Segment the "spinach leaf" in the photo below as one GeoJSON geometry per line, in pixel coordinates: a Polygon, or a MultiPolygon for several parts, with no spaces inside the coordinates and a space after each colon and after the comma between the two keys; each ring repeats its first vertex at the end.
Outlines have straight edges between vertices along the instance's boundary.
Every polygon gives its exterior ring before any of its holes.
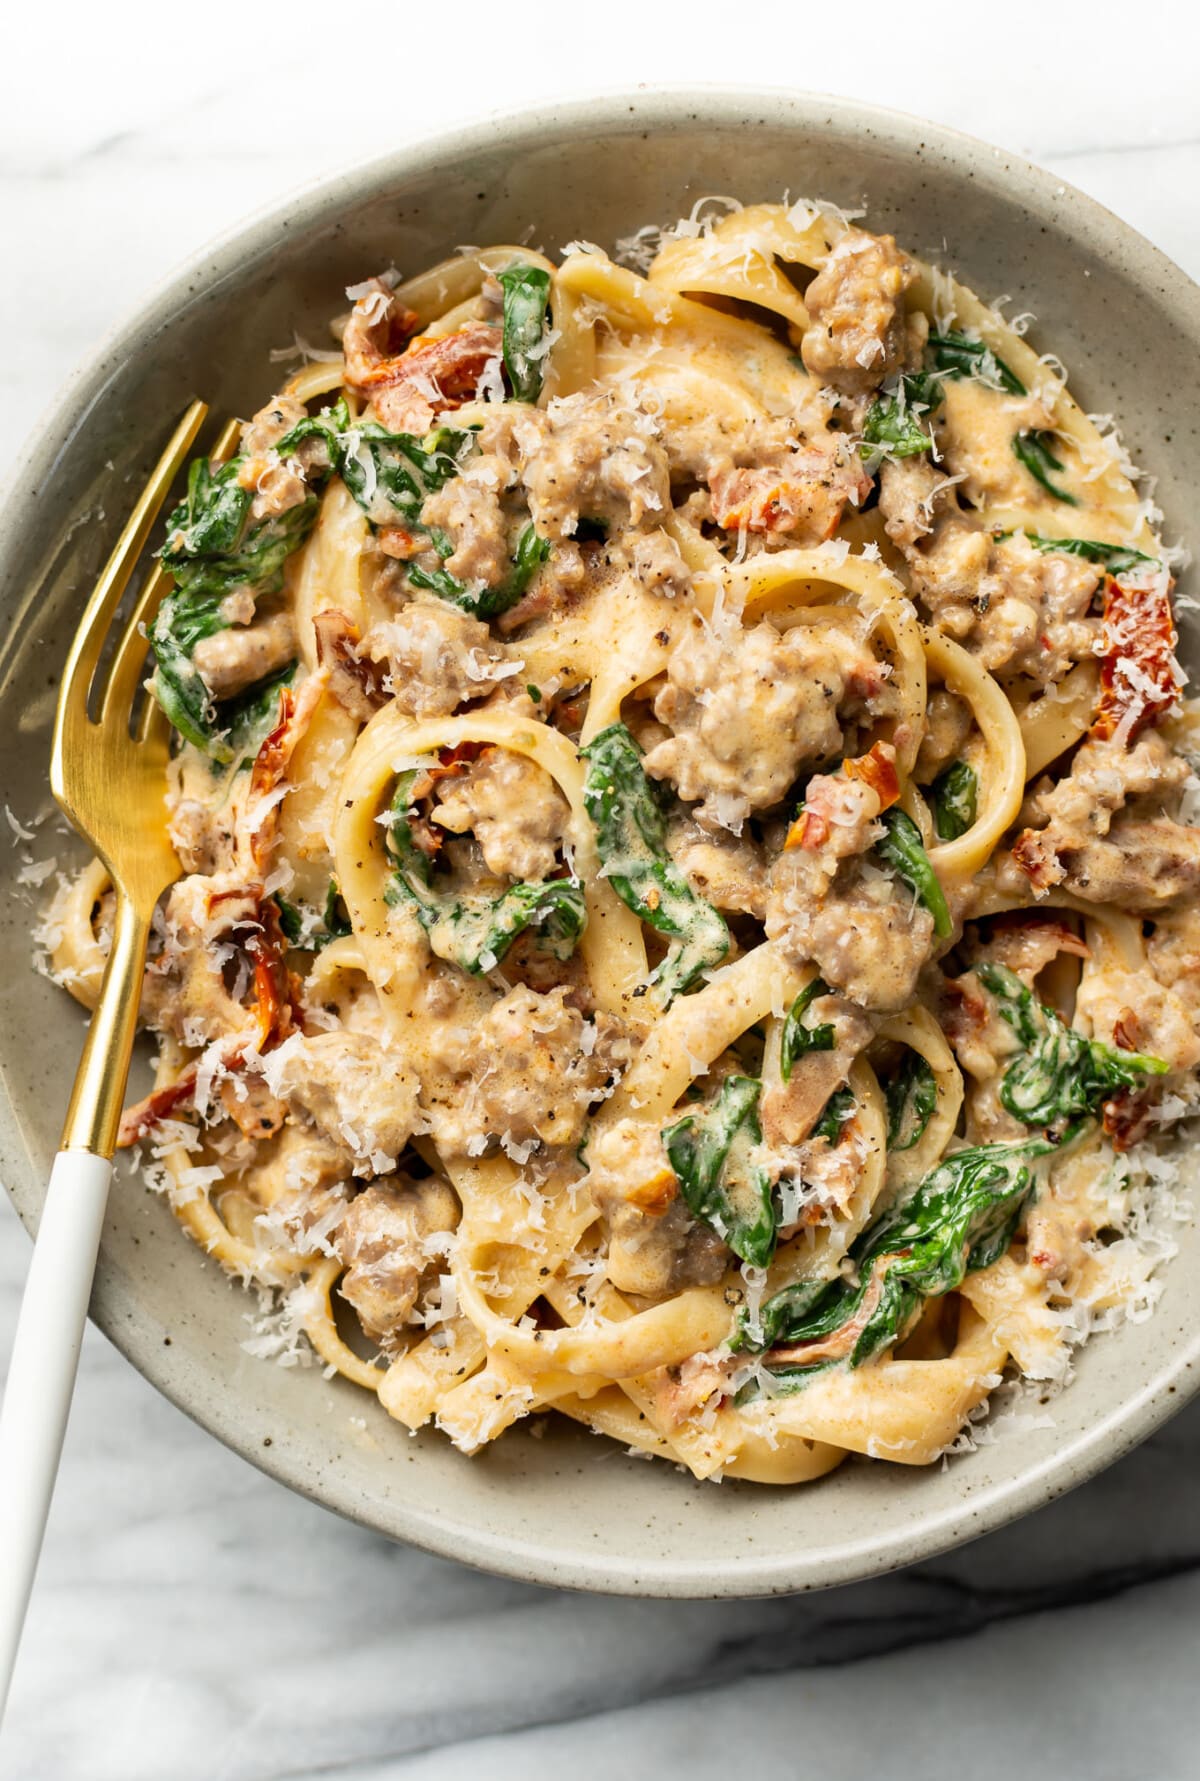
{"type": "MultiPolygon", "coordinates": [[[[148,633],[156,662],[154,691],[175,729],[218,762],[233,759],[233,749],[221,735],[211,696],[193,661],[195,644],[229,626],[221,608],[228,595],[246,590],[256,600],[280,590],[285,561],[306,539],[316,519],[318,499],[313,491],[284,513],[249,523],[253,492],[239,483],[246,456],[241,453],[215,471],[206,457],[190,465],[186,498],[169,517],[161,560],[173,576],[174,588],[163,600],[148,633]]],[[[316,416],[307,416],[278,441],[273,451],[280,460],[290,459],[307,440],[322,441],[327,462],[307,464],[304,477],[314,491],[336,470],[372,524],[397,522],[420,531],[420,515],[427,495],[458,474],[473,443],[472,433],[441,427],[423,441],[370,422],[353,423],[344,399],[316,416]]]]}
{"type": "Polygon", "coordinates": [[[497,274],[503,293],[502,342],[503,359],[514,397],[523,402],[536,402],[544,379],[544,333],[551,282],[550,275],[545,269],[524,264],[516,264],[497,274]]]}
{"type": "Polygon", "coordinates": [[[475,442],[472,432],[442,426],[422,440],[405,433],[391,433],[375,422],[361,422],[336,436],[335,449],[338,470],[349,492],[373,524],[399,523],[409,530],[421,530],[421,512],[427,497],[458,475],[475,442]]]}
{"type": "Polygon", "coordinates": [[[341,903],[337,880],[330,878],[323,908],[320,913],[306,904],[292,902],[277,893],[275,899],[279,912],[279,927],[289,945],[299,950],[317,953],[334,940],[351,934],[352,926],[341,903]]]}
{"type": "Polygon", "coordinates": [[[550,541],[539,536],[533,525],[529,524],[523,530],[518,541],[510,572],[498,587],[474,590],[444,569],[426,570],[416,563],[408,564],[407,577],[417,586],[437,594],[475,617],[486,620],[510,609],[523,597],[538,568],[548,560],[551,548],[550,541]]]}
{"type": "Polygon", "coordinates": [[[753,1078],[732,1075],[723,1080],[715,1102],[687,1114],[663,1133],[664,1145],[685,1201],[692,1213],[710,1225],[740,1259],[760,1268],[768,1264],[775,1248],[777,1222],[768,1171],[751,1163],[748,1154],[761,1137],[757,1113],[761,1084],[753,1078]]]}
{"type": "Polygon", "coordinates": [[[1059,501],[1074,506],[1079,505],[1078,498],[1055,482],[1051,473],[1065,469],[1063,463],[1054,453],[1049,443],[1052,435],[1046,431],[1030,430],[1017,433],[1012,440],[1013,453],[1036,481],[1059,501]]]}
{"type": "Polygon", "coordinates": [[[1076,538],[1051,538],[1035,533],[1024,534],[1033,548],[1044,553],[1059,552],[1076,556],[1090,562],[1104,566],[1114,577],[1135,569],[1140,564],[1153,564],[1159,561],[1129,546],[1114,545],[1095,540],[1076,538]]]}
{"type": "Polygon", "coordinates": [[[1016,974],[1001,964],[985,961],[976,967],[979,979],[996,1000],[999,1011],[1021,1042],[1022,1052],[1006,1071],[1000,1087],[1000,1101],[1009,1113],[1029,1125],[1049,1127],[1097,1114],[1101,1101],[1118,1089],[1138,1086],[1147,1075],[1165,1074],[1169,1066],[1159,1058],[1121,1050],[1088,1038],[1066,1025],[1054,1010],[1041,1003],[1016,974]]]}
{"type": "Polygon", "coordinates": [[[275,899],[278,912],[280,929],[289,945],[298,946],[303,938],[306,926],[306,911],[299,905],[291,902],[278,894],[275,899]]]}
{"type": "Polygon", "coordinates": [[[223,608],[228,596],[244,591],[257,600],[281,589],[285,561],[305,541],[317,516],[317,496],[311,493],[285,512],[249,523],[254,490],[240,486],[239,477],[246,460],[241,453],[215,470],[207,457],[199,457],[189,466],[186,496],[167,519],[167,539],[159,554],[175,585],[162,600],[147,633],[156,663],[153,690],[170,723],[185,739],[220,763],[233,760],[236,746],[223,736],[209,688],[193,664],[197,643],[230,627],[223,608]]]}
{"type": "Polygon", "coordinates": [[[413,840],[409,814],[416,769],[399,776],[391,808],[386,847],[395,869],[384,896],[388,904],[408,903],[425,930],[434,953],[475,976],[493,970],[519,935],[534,926],[540,947],[559,960],[570,957],[586,924],[586,904],[582,885],[567,879],[514,883],[494,899],[483,894],[440,890],[435,885],[431,862],[413,840]]]}
{"type": "Polygon", "coordinates": [[[422,532],[421,514],[426,498],[459,474],[475,443],[473,432],[440,425],[424,437],[391,432],[375,421],[353,421],[344,398],[331,407],[299,422],[274,448],[279,456],[287,459],[307,440],[318,437],[323,443],[330,463],[373,526],[399,524],[411,531],[422,532]]]}
{"type": "MultiPolygon", "coordinates": [[[[445,559],[453,553],[453,543],[442,530],[423,526],[422,515],[426,498],[458,475],[474,446],[473,432],[442,426],[423,439],[404,433],[392,433],[374,422],[352,423],[344,400],[329,409],[298,424],[277,447],[281,455],[296,448],[305,438],[320,434],[347,488],[373,525],[399,523],[407,530],[426,534],[438,555],[445,559]]],[[[520,535],[509,574],[497,588],[473,589],[444,568],[428,569],[410,562],[406,574],[413,585],[434,593],[476,617],[486,620],[507,610],[522,598],[537,570],[549,557],[551,545],[529,524],[520,535]]]]}
{"type": "Polygon", "coordinates": [[[836,1145],[840,1140],[843,1127],[854,1114],[856,1103],[853,1091],[845,1086],[834,1091],[812,1129],[811,1136],[824,1138],[832,1145],[836,1145]]]}
{"type": "Polygon", "coordinates": [[[536,929],[538,947],[560,961],[570,957],[586,925],[586,908],[583,887],[569,878],[512,884],[495,900],[476,894],[440,897],[435,904],[425,899],[415,899],[417,916],[428,933],[433,951],[473,975],[484,975],[503,959],[512,943],[529,928],[536,929]]]}
{"type": "Polygon", "coordinates": [[[649,979],[670,999],[689,988],[702,971],[720,962],[729,950],[730,934],[718,910],[696,895],[667,852],[665,815],[642,766],[641,751],[626,725],[616,721],[579,752],[588,765],[584,791],[585,805],[596,830],[598,849],[606,877],[621,900],[643,920],[672,939],[671,947],[649,979]]]}
{"type": "MultiPolygon", "coordinates": [[[[730,1346],[735,1351],[786,1348],[844,1334],[840,1352],[807,1362],[789,1355],[772,1368],[778,1390],[798,1389],[817,1373],[837,1364],[857,1367],[904,1336],[927,1299],[958,1289],[967,1273],[987,1267],[1006,1252],[1035,1183],[1032,1161],[1073,1141],[1106,1094],[1168,1069],[1163,1060],[1118,1050],[1073,1032],[1007,968],[985,961],[976,971],[1025,1048],[1003,1077],[1000,1098],[1008,1110],[1028,1124],[1051,1128],[1041,1137],[965,1148],[942,1160],[902,1204],[883,1213],[850,1247],[856,1278],[796,1282],[768,1300],[753,1322],[744,1312],[730,1346]]],[[[918,1059],[887,1086],[890,1148],[910,1148],[928,1121],[936,1098],[931,1070],[918,1059]],[[919,1121],[912,1137],[905,1136],[913,1120],[919,1121]]]]}
{"type": "Polygon", "coordinates": [[[503,586],[503,606],[494,607],[495,612],[506,610],[523,597],[537,571],[549,558],[551,550],[550,540],[539,536],[531,522],[520,534],[514,556],[512,569],[503,586]]]}
{"type": "Polygon", "coordinates": [[[876,844],[876,852],[912,889],[933,917],[936,936],[945,940],[951,933],[953,925],[942,888],[924,847],[916,824],[901,810],[894,808],[883,813],[881,819],[886,833],[876,844]]]}
{"type": "Polygon", "coordinates": [[[789,1081],[796,1061],[800,1056],[810,1052],[834,1050],[835,1032],[832,1024],[826,1023],[811,1027],[804,1023],[803,1017],[813,1001],[830,993],[824,981],[817,975],[796,997],[786,1017],[781,1035],[780,1058],[781,1077],[785,1083],[789,1081]]]}
{"type": "Polygon", "coordinates": [[[432,883],[432,860],[416,843],[412,833],[410,818],[413,801],[413,789],[421,775],[420,769],[411,769],[398,775],[393,795],[388,824],[385,830],[386,850],[398,873],[426,891],[432,883]]]}
{"type": "MultiPolygon", "coordinates": [[[[834,1283],[826,1279],[796,1281],[783,1288],[762,1304],[755,1316],[744,1310],[739,1314],[737,1327],[730,1341],[731,1352],[761,1352],[778,1345],[785,1330],[800,1326],[814,1308],[824,1305],[834,1283]]],[[[753,1384],[739,1394],[735,1401],[741,1403],[758,1394],[753,1384]]]]}
{"type": "Polygon", "coordinates": [[[439,568],[428,570],[417,563],[411,562],[406,565],[406,577],[412,585],[433,593],[464,610],[477,616],[476,602],[479,597],[469,586],[447,570],[439,568]]]}
{"type": "Polygon", "coordinates": [[[233,748],[216,734],[215,706],[207,686],[191,660],[198,642],[229,627],[221,608],[223,596],[210,594],[189,595],[172,592],[165,594],[147,633],[156,664],[151,688],[173,729],[215,761],[227,763],[234,758],[233,748]]]}
{"type": "Polygon", "coordinates": [[[933,441],[929,430],[921,425],[921,419],[940,405],[943,399],[942,388],[937,379],[925,373],[905,374],[896,395],[876,397],[868,411],[863,426],[863,438],[866,443],[881,448],[886,455],[897,460],[932,450],[933,441]]]}
{"type": "Polygon", "coordinates": [[[940,841],[954,840],[969,830],[977,820],[978,776],[969,764],[961,760],[955,762],[936,778],[931,787],[929,797],[937,835],[940,841]]]}
{"type": "Polygon", "coordinates": [[[974,376],[992,387],[1014,395],[1027,394],[1026,387],[1006,363],[996,355],[982,340],[974,339],[960,332],[949,331],[943,334],[931,334],[928,344],[937,370],[948,376],[974,376]]]}
{"type": "Polygon", "coordinates": [[[152,688],[170,723],[188,741],[220,763],[234,759],[234,748],[221,734],[210,690],[193,664],[198,642],[230,627],[222,606],[230,595],[244,590],[257,600],[282,588],[284,562],[306,539],[316,516],[318,501],[312,493],[286,512],[249,524],[253,493],[237,482],[245,458],[240,455],[214,471],[208,458],[195,459],[189,469],[186,497],[167,519],[167,541],[159,554],[175,585],[163,598],[147,633],[156,664],[152,688]]]}
{"type": "Polygon", "coordinates": [[[172,576],[176,598],[192,600],[221,600],[234,591],[247,590],[257,599],[278,591],[282,587],[284,562],[308,535],[316,516],[318,502],[312,493],[285,512],[247,525],[254,491],[241,488],[237,479],[246,459],[240,454],[215,471],[206,457],[195,460],[189,468],[187,496],[167,520],[167,541],[159,555],[172,576]]]}
{"type": "Polygon", "coordinates": [[[903,1337],[925,1300],[958,1289],[967,1273],[987,1267],[1006,1251],[1035,1182],[1031,1161],[1056,1147],[1045,1138],[964,1149],[941,1161],[903,1204],[882,1214],[851,1247],[858,1284],[843,1276],[824,1282],[798,1282],[767,1300],[752,1333],[744,1316],[732,1344],[735,1350],[762,1349],[817,1341],[845,1330],[845,1351],[833,1361],[789,1360],[772,1369],[778,1381],[798,1387],[832,1363],[858,1367],[903,1337]]]}
{"type": "Polygon", "coordinates": [[[905,1151],[911,1149],[921,1138],[935,1110],[937,1101],[936,1077],[926,1059],[916,1051],[908,1050],[901,1065],[884,1087],[888,1120],[887,1144],[890,1151],[905,1151]]]}
{"type": "Polygon", "coordinates": [[[323,914],[326,932],[330,939],[349,937],[353,931],[352,924],[341,898],[337,879],[331,878],[328,885],[323,914]]]}
{"type": "Polygon", "coordinates": [[[277,672],[255,683],[232,698],[221,702],[217,709],[221,726],[232,756],[243,767],[251,766],[261,744],[279,719],[279,690],[294,681],[297,662],[293,660],[277,672]]]}

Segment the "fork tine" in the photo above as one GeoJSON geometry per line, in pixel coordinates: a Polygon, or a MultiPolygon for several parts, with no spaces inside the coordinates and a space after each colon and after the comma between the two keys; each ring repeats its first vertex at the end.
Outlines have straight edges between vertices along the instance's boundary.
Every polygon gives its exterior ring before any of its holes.
{"type": "Polygon", "coordinates": [[[210,454],[210,463],[218,466],[224,464],[232,454],[242,428],[242,422],[235,418],[227,421],[219,434],[210,454]]]}
{"type": "Polygon", "coordinates": [[[156,612],[169,577],[156,563],[149,573],[127,620],[115,652],[99,712],[99,722],[103,725],[119,720],[123,713],[127,718],[132,706],[146,658],[147,642],[140,627],[156,612]]]}
{"type": "MultiPolygon", "coordinates": [[[[114,655],[108,682],[100,709],[99,720],[102,725],[128,715],[134,700],[146,655],[146,643],[138,628],[153,619],[161,600],[171,583],[170,575],[157,562],[149,574],[126,624],[114,655]]],[[[232,455],[242,424],[234,418],[223,427],[210,454],[210,463],[220,466],[232,455]]],[[[143,739],[143,730],[140,724],[137,731],[138,739],[143,739]]]]}
{"type": "Polygon", "coordinates": [[[140,745],[152,740],[161,743],[165,749],[169,741],[170,727],[163,709],[152,694],[148,694],[140,711],[134,729],[134,739],[140,745]]]}
{"type": "Polygon", "coordinates": [[[56,751],[60,740],[62,727],[68,712],[85,712],[91,684],[111,619],[169,489],[193,444],[206,415],[208,406],[197,399],[191,404],[175,430],[133,510],[87,604],[64,668],[55,731],[56,751]]]}

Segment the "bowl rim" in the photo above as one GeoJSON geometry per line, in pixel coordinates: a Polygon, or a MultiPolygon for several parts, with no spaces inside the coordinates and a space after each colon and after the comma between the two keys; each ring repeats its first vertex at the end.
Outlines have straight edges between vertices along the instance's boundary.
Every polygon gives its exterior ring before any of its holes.
{"type": "MultiPolygon", "coordinates": [[[[231,224],[158,278],[141,299],[128,307],[64,378],[14,459],[0,491],[0,558],[28,522],[28,502],[61,451],[89,421],[113,365],[137,350],[140,337],[167,322],[191,284],[215,285],[265,233],[298,230],[330,210],[452,158],[489,151],[506,135],[514,144],[549,135],[567,139],[633,119],[657,135],[701,122],[745,125],[747,110],[759,110],[774,129],[820,124],[874,136],[908,153],[940,156],[1011,199],[1015,183],[1033,216],[1072,242],[1128,263],[1167,306],[1185,313],[1200,336],[1200,288],[1165,253],[1101,203],[1023,157],[914,114],[847,98],[777,86],[664,83],[545,99],[483,113],[443,132],[415,135],[388,151],[307,181],[231,224]]],[[[568,1559],[530,1539],[491,1534],[486,1527],[417,1509],[389,1496],[386,1523],[330,1470],[316,1483],[283,1442],[264,1452],[256,1433],[227,1410],[225,1395],[197,1395],[178,1350],[145,1339],[135,1297],[100,1250],[91,1318],[124,1357],[177,1408],[267,1475],[349,1520],[436,1554],[515,1580],[606,1593],[700,1600],[787,1594],[862,1580],[957,1547],[1052,1501],[1127,1454],[1200,1391],[1200,1333],[1163,1360],[1137,1391],[1065,1444],[1021,1472],[967,1493],[951,1508],[902,1518],[902,1525],[797,1555],[789,1564],[774,1557],[677,1561],[588,1555],[582,1544],[568,1559]]],[[[17,1126],[6,1089],[0,1083],[0,1117],[14,1134],[17,1126]]]]}

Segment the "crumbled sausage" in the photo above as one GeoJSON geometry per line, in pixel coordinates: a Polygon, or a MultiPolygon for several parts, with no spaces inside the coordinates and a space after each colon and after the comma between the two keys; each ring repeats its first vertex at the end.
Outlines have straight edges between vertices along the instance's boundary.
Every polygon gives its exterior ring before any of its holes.
{"type": "Polygon", "coordinates": [[[275,396],[248,421],[241,427],[240,450],[251,458],[264,456],[307,415],[304,405],[295,395],[282,393],[275,396]]]}
{"type": "Polygon", "coordinates": [[[765,909],[766,882],[765,865],[761,850],[747,838],[738,839],[725,830],[714,830],[688,817],[678,817],[669,825],[667,839],[669,852],[695,892],[719,909],[738,911],[762,919],[765,909]]]}
{"type": "Polygon", "coordinates": [[[1173,753],[1161,734],[1150,732],[1128,749],[1115,739],[1088,741],[1079,748],[1064,779],[1041,782],[1028,809],[1036,824],[1023,830],[1012,848],[1012,861],[1038,891],[1060,884],[1084,899],[1151,914],[1193,895],[1200,884],[1200,831],[1176,821],[1180,790],[1191,774],[1187,761],[1173,753]]]}
{"type": "Polygon", "coordinates": [[[336,1252],[348,1269],[341,1279],[340,1293],[353,1306],[368,1337],[386,1350],[394,1347],[404,1325],[410,1321],[423,1281],[435,1272],[460,1219],[460,1205],[448,1183],[436,1176],[415,1183],[398,1176],[368,1187],[351,1201],[333,1240],[336,1252]]]}
{"type": "Polygon", "coordinates": [[[652,1298],[721,1279],[731,1258],[725,1243],[705,1224],[695,1219],[679,1196],[678,1182],[664,1152],[659,1127],[626,1118],[593,1135],[587,1150],[588,1187],[604,1215],[609,1237],[606,1273],[620,1291],[652,1298]]]}
{"type": "Polygon", "coordinates": [[[251,624],[231,626],[202,639],[195,646],[193,662],[213,697],[219,700],[227,698],[284,667],[295,656],[296,640],[291,612],[279,610],[251,624]]]}
{"type": "Polygon", "coordinates": [[[639,408],[604,392],[577,394],[551,401],[544,410],[514,405],[508,414],[485,422],[479,437],[484,448],[502,449],[506,432],[519,466],[532,517],[539,533],[552,538],[573,537],[581,519],[597,522],[612,532],[658,528],[670,507],[667,460],[653,419],[639,408]]]}
{"type": "Polygon", "coordinates": [[[777,461],[745,468],[731,467],[718,471],[710,480],[713,519],[724,529],[776,535],[793,544],[811,545],[824,541],[834,534],[848,501],[857,507],[866,497],[872,487],[858,456],[844,441],[831,440],[825,447],[795,450],[777,455],[777,461]]]}
{"type": "Polygon", "coordinates": [[[580,1142],[589,1107],[603,1095],[631,1054],[631,1040],[617,1019],[600,1012],[590,1024],[567,1000],[564,988],[542,995],[523,986],[512,989],[483,1016],[469,1023],[449,1021],[439,1028],[431,1045],[434,1062],[447,1076],[447,1089],[431,1098],[431,1116],[438,1146],[461,1153],[497,1137],[510,1145],[572,1146],[580,1142]]]}
{"type": "Polygon", "coordinates": [[[444,565],[450,573],[468,585],[498,586],[510,569],[509,521],[501,501],[512,475],[510,466],[496,453],[481,453],[469,458],[461,472],[425,498],[421,519],[425,529],[439,529],[447,533],[453,548],[444,565]]]}
{"type": "Polygon", "coordinates": [[[486,624],[438,600],[411,602],[394,617],[380,621],[365,634],[359,647],[359,655],[386,668],[384,687],[401,711],[419,718],[449,715],[466,699],[476,698],[502,678],[508,662],[503,646],[493,641],[486,624]]]}
{"type": "Polygon", "coordinates": [[[1152,934],[1147,937],[1146,948],[1149,965],[1157,980],[1172,990],[1200,1027],[1200,906],[1173,910],[1155,920],[1152,934]]]}
{"type": "Polygon", "coordinates": [[[823,818],[814,829],[815,845],[788,846],[775,860],[769,874],[765,930],[798,965],[814,960],[825,982],[865,1008],[883,1011],[899,1009],[912,999],[919,972],[932,953],[933,918],[904,885],[865,856],[880,832],[876,820],[884,803],[874,785],[840,774],[815,777],[806,790],[806,807],[823,818]]]}
{"type": "Polygon", "coordinates": [[[967,701],[944,687],[930,690],[926,708],[926,726],[916,761],[915,773],[919,782],[926,783],[934,778],[949,764],[959,759],[974,725],[973,713],[967,701]]]}
{"type": "Polygon", "coordinates": [[[1038,551],[1022,533],[998,540],[961,510],[954,482],[925,460],[910,459],[882,466],[880,505],[888,534],[904,555],[914,592],[938,628],[970,650],[990,672],[1027,675],[1041,686],[1059,681],[1073,666],[1093,655],[1102,627],[1090,611],[1101,578],[1098,568],[1071,554],[1038,551]]]}
{"type": "Polygon", "coordinates": [[[328,468],[328,448],[318,435],[305,440],[283,461],[274,449],[282,438],[307,416],[305,406],[296,396],[281,392],[243,425],[240,444],[243,461],[238,471],[238,486],[254,492],[248,516],[251,523],[280,516],[300,504],[309,495],[308,476],[313,470],[328,468]]]}
{"type": "Polygon", "coordinates": [[[877,237],[853,228],[837,242],[804,295],[811,322],[801,340],[801,355],[811,375],[850,395],[866,394],[901,365],[905,353],[904,294],[913,277],[912,267],[897,248],[893,236],[877,237]]]}
{"type": "Polygon", "coordinates": [[[414,1079],[395,1056],[364,1035],[344,1028],[310,1036],[293,1035],[268,1061],[266,1072],[272,1091],[287,1100],[332,1141],[342,1146],[355,1174],[382,1174],[393,1168],[417,1124],[417,1088],[414,1079]]]}
{"type": "Polygon", "coordinates": [[[767,807],[783,797],[803,763],[835,755],[843,742],[838,707],[848,695],[869,697],[883,688],[878,664],[866,647],[837,629],[796,626],[782,633],[766,622],[732,637],[719,637],[696,619],[668,662],[668,682],[655,701],[655,714],[674,734],[645,755],[645,769],[653,778],[672,778],[683,800],[702,800],[699,814],[706,820],[738,830],[749,810],[767,807]]]}
{"type": "Polygon", "coordinates": [[[690,585],[689,571],[676,542],[665,530],[657,529],[636,534],[632,541],[630,553],[630,567],[634,578],[645,592],[661,591],[673,597],[685,593],[690,585]]]}
{"type": "Polygon", "coordinates": [[[525,880],[545,880],[553,871],[569,815],[569,807],[549,774],[536,763],[505,749],[489,748],[460,776],[443,782],[439,801],[431,813],[433,821],[454,833],[473,832],[490,872],[525,880]]]}

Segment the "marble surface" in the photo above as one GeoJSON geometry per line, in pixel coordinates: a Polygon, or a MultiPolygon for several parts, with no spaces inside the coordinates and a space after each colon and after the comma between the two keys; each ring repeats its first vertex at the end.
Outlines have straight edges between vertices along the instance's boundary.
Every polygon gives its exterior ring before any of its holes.
{"type": "MultiPolygon", "coordinates": [[[[387,1543],[288,1494],[202,1435],[89,1330],[61,1476],[0,1757],[0,1772],[23,1781],[283,1781],[283,1777],[522,1777],[557,1763],[582,1776],[725,1775],[735,1760],[778,1774],[872,1775],[890,1750],[889,1772],[945,1776],[1157,1777],[1194,1775],[1195,1632],[1200,1609],[1200,1404],[1185,1412],[1134,1456],[1068,1499],[955,1555],[868,1585],[774,1603],[670,1604],[581,1598],[495,1580],[387,1543]]],[[[258,12],[217,0],[196,15],[131,0],[112,10],[63,0],[51,14],[27,7],[7,21],[0,79],[0,339],[0,466],[6,464],[64,372],[156,277],[210,234],[300,182],[460,117],[549,95],[649,83],[778,79],[915,110],[1027,154],[1110,205],[1200,277],[1200,133],[1193,99],[1200,26],[1167,0],[1126,7],[1008,0],[999,23],[981,11],[916,20],[877,0],[823,13],[746,0],[736,11],[696,1],[684,15],[613,0],[600,13],[544,12],[531,43],[471,0],[454,9],[454,48],[442,59],[437,24],[384,7],[335,13],[308,0],[258,12]]],[[[0,1357],[7,1353],[28,1249],[6,1202],[0,1205],[0,1357]]]]}

